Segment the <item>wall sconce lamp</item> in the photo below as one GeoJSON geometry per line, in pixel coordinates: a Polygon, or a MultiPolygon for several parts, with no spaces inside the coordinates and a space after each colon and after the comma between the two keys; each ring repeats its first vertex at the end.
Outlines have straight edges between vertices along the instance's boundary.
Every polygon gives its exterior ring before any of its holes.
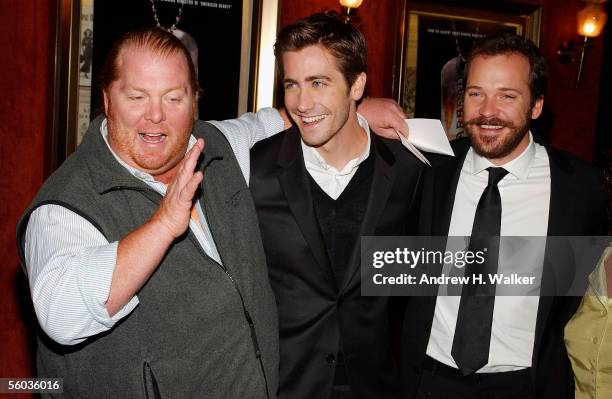
{"type": "Polygon", "coordinates": [[[580,56],[577,75],[575,84],[575,88],[579,88],[582,76],[584,63],[587,49],[591,47],[590,39],[599,36],[602,31],[607,20],[607,15],[603,7],[604,3],[608,0],[583,0],[586,4],[584,8],[577,13],[577,28],[578,34],[584,37],[582,43],[575,43],[571,41],[563,42],[558,52],[560,62],[564,64],[569,64],[575,62],[574,55],[574,49],[580,49],[580,56]]]}
{"type": "Polygon", "coordinates": [[[363,0],[339,0],[341,7],[341,13],[344,17],[347,23],[352,20],[355,22],[359,21],[357,14],[358,7],[362,4],[363,0]]]}

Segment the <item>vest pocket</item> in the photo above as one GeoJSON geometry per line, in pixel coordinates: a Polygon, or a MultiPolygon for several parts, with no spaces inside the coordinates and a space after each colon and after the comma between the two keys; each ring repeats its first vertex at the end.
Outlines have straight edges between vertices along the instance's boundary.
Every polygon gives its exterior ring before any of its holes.
{"type": "Polygon", "coordinates": [[[159,391],[158,385],[153,372],[148,362],[144,361],[143,364],[143,378],[145,398],[148,399],[162,399],[159,391]]]}

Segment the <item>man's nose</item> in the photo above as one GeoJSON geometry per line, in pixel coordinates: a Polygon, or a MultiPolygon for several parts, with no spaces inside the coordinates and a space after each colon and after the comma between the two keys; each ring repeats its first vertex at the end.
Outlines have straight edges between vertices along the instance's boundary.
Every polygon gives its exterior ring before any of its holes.
{"type": "Polygon", "coordinates": [[[497,114],[497,106],[496,99],[491,97],[486,97],[483,101],[480,108],[479,113],[480,115],[485,117],[489,117],[493,116],[497,114]]]}
{"type": "Polygon", "coordinates": [[[151,99],[146,110],[145,119],[157,124],[165,120],[165,114],[163,106],[161,99],[151,99]]]}
{"type": "Polygon", "coordinates": [[[298,100],[298,110],[301,112],[306,112],[313,108],[314,102],[312,96],[309,92],[308,90],[300,90],[300,92],[298,100]]]}

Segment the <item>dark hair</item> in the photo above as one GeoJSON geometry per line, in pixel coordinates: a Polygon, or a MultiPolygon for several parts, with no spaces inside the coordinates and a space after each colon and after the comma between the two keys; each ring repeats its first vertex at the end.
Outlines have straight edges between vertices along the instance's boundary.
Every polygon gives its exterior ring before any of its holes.
{"type": "Polygon", "coordinates": [[[178,54],[182,55],[187,64],[189,73],[189,83],[194,95],[198,95],[198,81],[193,62],[188,51],[179,39],[167,31],[156,27],[130,31],[126,33],[116,42],[115,42],[106,59],[99,75],[98,82],[99,87],[102,91],[106,91],[110,86],[114,82],[118,79],[121,66],[121,56],[124,50],[129,49],[149,51],[160,57],[167,57],[171,55],[178,54]]]}
{"type": "Polygon", "coordinates": [[[531,40],[520,37],[521,36],[507,34],[502,36],[488,37],[481,40],[476,43],[468,55],[465,71],[466,82],[468,76],[471,63],[476,57],[483,56],[489,56],[519,54],[524,56],[528,59],[530,67],[528,82],[531,94],[531,104],[534,105],[536,100],[544,96],[548,79],[548,68],[545,60],[537,47],[531,40]]]}
{"type": "Polygon", "coordinates": [[[343,19],[335,12],[328,11],[324,13],[317,13],[285,27],[279,32],[274,48],[274,52],[280,67],[281,76],[283,72],[282,55],[289,51],[298,51],[308,46],[321,44],[336,58],[338,67],[344,76],[349,86],[353,84],[360,73],[367,71],[367,48],[364,37],[361,31],[349,23],[345,23],[343,19]]]}

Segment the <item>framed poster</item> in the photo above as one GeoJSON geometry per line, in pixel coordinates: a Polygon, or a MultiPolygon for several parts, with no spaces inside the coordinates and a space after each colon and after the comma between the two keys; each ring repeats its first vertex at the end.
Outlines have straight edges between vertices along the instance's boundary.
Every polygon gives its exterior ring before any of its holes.
{"type": "MultiPolygon", "coordinates": [[[[540,7],[527,6],[532,12],[525,12],[525,6],[513,8],[507,7],[507,13],[485,9],[488,2],[466,1],[462,7],[428,3],[407,2],[403,11],[404,18],[401,33],[400,48],[398,52],[394,86],[394,92],[398,102],[410,118],[418,117],[440,119],[450,140],[464,135],[462,117],[465,58],[475,40],[488,36],[510,33],[528,37],[538,44],[539,38],[540,7]]],[[[497,8],[505,8],[496,3],[497,8]]]]}
{"type": "Polygon", "coordinates": [[[262,26],[276,30],[278,0],[58,0],[59,27],[56,39],[56,64],[53,144],[57,153],[53,163],[57,167],[78,145],[91,120],[102,110],[102,94],[96,84],[96,79],[106,57],[114,42],[127,31],[144,27],[159,26],[169,30],[186,45],[195,64],[200,88],[200,94],[197,117],[201,119],[222,119],[233,118],[242,113],[255,108],[257,103],[258,75],[265,73],[274,74],[274,63],[268,67],[270,71],[263,71],[258,65],[262,58],[257,51],[272,46],[273,42],[264,44],[261,38],[262,26]],[[267,21],[262,20],[262,15],[271,20],[267,21]]]}

